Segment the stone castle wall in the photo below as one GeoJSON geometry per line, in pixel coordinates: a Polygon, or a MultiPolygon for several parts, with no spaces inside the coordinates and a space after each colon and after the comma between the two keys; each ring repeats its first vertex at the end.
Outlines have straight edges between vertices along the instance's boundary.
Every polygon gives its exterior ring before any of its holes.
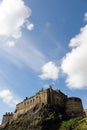
{"type": "Polygon", "coordinates": [[[65,105],[64,100],[65,102],[67,98],[68,97],[59,90],[55,90],[57,91],[53,90],[52,94],[53,92],[52,105],[55,104],[53,105],[58,105],[62,107],[66,106],[65,105]]]}
{"type": "Polygon", "coordinates": [[[82,104],[81,99],[74,97],[69,98],[63,93],[59,90],[53,90],[51,86],[47,89],[45,90],[43,90],[43,89],[37,93],[36,94],[36,95],[30,98],[27,98],[22,102],[16,105],[16,109],[13,117],[16,118],[18,117],[18,115],[26,113],[26,112],[35,107],[36,104],[43,105],[41,104],[45,104],[58,105],[60,107],[62,107],[66,109],[65,111],[67,115],[74,115],[72,114],[78,115],[80,116],[83,110],[83,108],[82,104]]]}
{"type": "Polygon", "coordinates": [[[68,97],[59,90],[53,90],[51,86],[49,86],[51,87],[45,90],[42,89],[42,90],[37,93],[36,94],[36,95],[30,98],[27,98],[22,102],[16,105],[16,109],[14,114],[14,118],[16,118],[18,115],[26,113],[26,112],[35,107],[36,104],[42,105],[43,104],[45,104],[58,105],[62,107],[64,106],[64,100],[68,99],[66,98],[68,97]]]}
{"type": "Polygon", "coordinates": [[[16,119],[19,115],[23,114],[32,109],[35,108],[36,105],[39,105],[39,107],[43,105],[49,104],[52,105],[56,105],[61,108],[63,108],[67,115],[72,116],[82,116],[83,111],[83,107],[82,104],[81,99],[74,97],[69,98],[63,93],[59,90],[53,90],[51,86],[48,89],[44,90],[43,89],[37,93],[36,94],[36,95],[30,98],[28,98],[24,99],[24,101],[16,105],[16,107],[15,111],[13,115],[9,114],[4,115],[3,118],[2,124],[9,121],[13,119],[16,119]]]}
{"type": "Polygon", "coordinates": [[[2,125],[4,125],[9,122],[10,123],[13,118],[13,113],[9,113],[11,112],[7,113],[4,115],[3,114],[2,125]]]}
{"type": "Polygon", "coordinates": [[[34,96],[30,98],[27,98],[22,102],[16,105],[16,109],[14,114],[14,118],[16,118],[18,115],[26,113],[28,111],[34,107],[35,107],[36,104],[43,104],[41,103],[47,104],[47,98],[48,94],[47,96],[48,91],[47,93],[48,90],[42,90],[40,91],[34,96]]]}
{"type": "Polygon", "coordinates": [[[66,111],[67,115],[78,116],[82,116],[83,112],[83,108],[82,103],[80,98],[75,97],[71,97],[67,99],[66,104],[66,111]]]}

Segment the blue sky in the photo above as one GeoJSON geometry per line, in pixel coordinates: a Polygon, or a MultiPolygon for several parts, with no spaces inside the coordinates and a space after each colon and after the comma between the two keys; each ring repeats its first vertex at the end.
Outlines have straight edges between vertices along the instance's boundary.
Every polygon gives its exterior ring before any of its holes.
{"type": "Polygon", "coordinates": [[[7,111],[15,111],[15,104],[23,100],[26,96],[29,97],[33,95],[42,88],[46,89],[51,83],[53,85],[53,89],[59,89],[63,92],[69,96],[73,96],[80,97],[82,100],[84,108],[87,108],[87,67],[87,36],[86,38],[87,32],[87,1],[85,0],[44,0],[24,0],[26,1],[20,0],[1,0],[0,3],[0,107],[0,121],[3,114],[7,111]]]}

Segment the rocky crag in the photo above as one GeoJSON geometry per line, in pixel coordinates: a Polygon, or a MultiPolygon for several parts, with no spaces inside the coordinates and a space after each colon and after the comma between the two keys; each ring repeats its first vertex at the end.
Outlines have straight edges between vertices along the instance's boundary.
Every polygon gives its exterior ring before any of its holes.
{"type": "Polygon", "coordinates": [[[57,106],[48,105],[44,105],[40,107],[40,106],[38,103],[34,108],[30,110],[26,113],[22,115],[18,116],[18,118],[9,123],[9,122],[1,127],[0,130],[55,130],[53,129],[57,130],[59,129],[61,122],[61,120],[65,117],[63,117],[65,114],[63,109],[57,106]]]}

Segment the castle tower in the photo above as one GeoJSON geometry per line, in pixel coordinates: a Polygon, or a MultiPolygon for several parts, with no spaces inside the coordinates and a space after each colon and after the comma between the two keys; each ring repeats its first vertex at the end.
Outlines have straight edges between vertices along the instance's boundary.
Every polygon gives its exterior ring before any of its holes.
{"type": "Polygon", "coordinates": [[[71,98],[67,98],[66,105],[66,114],[70,116],[83,116],[83,108],[81,99],[76,97],[69,97],[71,98]]]}
{"type": "Polygon", "coordinates": [[[7,114],[7,111],[5,115],[3,115],[2,124],[3,125],[8,124],[6,123],[10,123],[13,118],[13,113],[8,112],[7,114]]]}

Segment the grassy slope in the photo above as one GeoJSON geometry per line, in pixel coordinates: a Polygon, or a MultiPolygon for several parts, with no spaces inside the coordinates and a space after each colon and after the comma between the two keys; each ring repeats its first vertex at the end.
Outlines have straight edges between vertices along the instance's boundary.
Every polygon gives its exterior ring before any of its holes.
{"type": "Polygon", "coordinates": [[[85,118],[75,118],[67,120],[66,120],[62,122],[59,130],[87,130],[87,117],[85,118]]]}

